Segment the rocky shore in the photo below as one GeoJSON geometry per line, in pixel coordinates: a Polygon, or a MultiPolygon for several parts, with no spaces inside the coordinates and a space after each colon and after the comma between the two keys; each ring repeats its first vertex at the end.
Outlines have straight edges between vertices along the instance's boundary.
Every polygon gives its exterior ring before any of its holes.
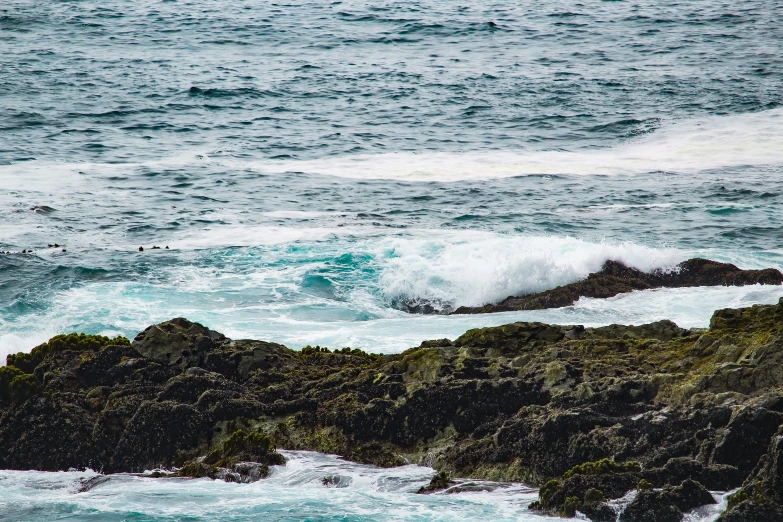
{"type": "MultiPolygon", "coordinates": [[[[617,261],[606,261],[599,272],[589,274],[584,280],[538,293],[520,296],[510,296],[499,303],[489,304],[476,307],[460,307],[450,313],[457,314],[471,314],[555,308],[573,305],[580,297],[599,298],[606,298],[633,291],[660,288],[675,288],[705,286],[742,286],[756,284],[767,284],[778,285],[783,284],[783,275],[778,269],[748,270],[739,269],[736,265],[699,258],[693,258],[679,264],[671,270],[658,270],[648,273],[625,265],[617,261]]],[[[421,313],[434,313],[441,308],[418,303],[417,306],[409,307],[409,311],[421,313]]]]}
{"type": "Polygon", "coordinates": [[[272,466],[286,463],[278,449],[305,449],[338,454],[349,460],[389,467],[411,462],[432,466],[439,471],[422,494],[453,487],[455,478],[528,482],[540,486],[540,499],[530,508],[567,517],[582,512],[594,521],[617,520],[615,506],[605,501],[636,493],[618,518],[623,522],[680,521],[687,510],[716,501],[708,491],[737,489],[721,522],[783,519],[783,304],[715,311],[709,329],[682,329],[668,320],[641,326],[580,327],[525,323],[471,330],[455,340],[433,340],[397,355],[308,347],[297,351],[269,342],[233,339],[181,318],[148,327],[133,340],[74,334],[56,337],[27,354],[12,355],[0,370],[0,468],[50,470],[87,467],[107,473],[159,470],[149,476],[181,475],[242,482],[263,479],[272,466]]]}

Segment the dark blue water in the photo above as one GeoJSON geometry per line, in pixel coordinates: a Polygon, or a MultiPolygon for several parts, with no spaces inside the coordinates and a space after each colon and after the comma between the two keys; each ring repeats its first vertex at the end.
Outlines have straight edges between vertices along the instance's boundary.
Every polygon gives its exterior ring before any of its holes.
{"type": "Polygon", "coordinates": [[[28,348],[56,333],[74,330],[132,335],[152,322],[183,314],[234,336],[256,336],[299,346],[314,343],[396,352],[430,337],[454,336],[470,327],[525,318],[592,324],[673,318],[684,325],[704,326],[714,308],[777,300],[779,289],[755,288],[651,293],[603,302],[584,301],[561,311],[464,318],[411,316],[399,310],[411,301],[426,300],[444,308],[480,304],[577,280],[614,258],[646,270],[670,265],[696,254],[732,262],[744,267],[783,266],[782,172],[783,168],[783,4],[772,2],[585,2],[581,3],[325,2],[84,2],[6,2],[0,9],[0,250],[13,252],[0,255],[0,354],[28,348]]]}
{"type": "Polygon", "coordinates": [[[438,1],[390,2],[308,2],[277,3],[229,1],[123,2],[64,1],[45,3],[10,0],[0,10],[3,121],[1,128],[0,162],[10,164],[24,161],[99,162],[136,162],[199,153],[244,160],[278,158],[312,159],[361,153],[549,149],[599,147],[654,131],[671,119],[752,112],[778,107],[783,69],[783,5],[778,2],[517,2],[458,3],[438,1]]]}

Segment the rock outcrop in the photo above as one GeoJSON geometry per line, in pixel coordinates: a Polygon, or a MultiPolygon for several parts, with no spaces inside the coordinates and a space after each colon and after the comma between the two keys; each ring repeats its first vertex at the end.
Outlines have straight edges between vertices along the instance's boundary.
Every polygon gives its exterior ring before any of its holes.
{"type": "MultiPolygon", "coordinates": [[[[599,298],[607,298],[637,290],[705,286],[742,286],[756,284],[767,284],[778,285],[783,284],[783,275],[778,269],[750,270],[742,270],[732,264],[724,263],[698,258],[693,258],[679,264],[671,270],[658,270],[648,273],[627,266],[617,261],[607,260],[599,272],[592,273],[584,280],[534,294],[519,296],[511,296],[499,303],[473,307],[459,307],[451,313],[456,314],[469,314],[557,308],[573,305],[580,297],[599,298]]],[[[427,307],[418,302],[410,311],[421,313],[434,313],[444,307],[427,307]]]]}
{"type": "Polygon", "coordinates": [[[580,511],[594,520],[609,520],[618,513],[609,501],[640,490],[622,516],[643,519],[651,509],[679,521],[683,511],[711,501],[706,490],[738,490],[723,517],[731,522],[778,512],[783,504],[783,304],[715,311],[709,329],[682,329],[667,320],[640,326],[581,327],[519,322],[499,327],[470,330],[456,340],[433,340],[397,355],[381,355],[346,349],[333,352],[319,347],[295,351],[278,344],[248,340],[232,340],[185,319],[175,319],[147,329],[133,341],[87,336],[58,336],[27,354],[11,356],[0,374],[0,468],[54,470],[89,467],[108,473],[173,468],[180,476],[204,476],[242,482],[263,478],[272,466],[285,464],[277,448],[333,452],[353,461],[389,467],[411,462],[430,465],[440,472],[427,492],[451,491],[450,477],[502,481],[524,481],[541,486],[539,501],[532,508],[568,516],[580,511]]]}

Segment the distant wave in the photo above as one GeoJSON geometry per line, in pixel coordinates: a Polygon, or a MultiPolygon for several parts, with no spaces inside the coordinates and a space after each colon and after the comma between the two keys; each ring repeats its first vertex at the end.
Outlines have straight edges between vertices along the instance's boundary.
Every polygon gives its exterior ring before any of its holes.
{"type": "Polygon", "coordinates": [[[267,174],[296,172],[356,179],[384,179],[388,180],[452,182],[534,175],[608,175],[641,174],[655,172],[692,173],[711,170],[749,166],[782,166],[783,159],[783,108],[760,112],[682,120],[670,123],[645,136],[605,148],[576,151],[554,150],[400,153],[343,156],[308,160],[240,159],[224,155],[211,156],[209,152],[201,150],[161,159],[136,163],[97,163],[55,164],[33,161],[0,166],[0,188],[17,189],[23,182],[25,187],[45,189],[84,180],[92,176],[105,177],[131,173],[136,169],[211,165],[228,169],[251,170],[267,174]]]}
{"type": "Polygon", "coordinates": [[[759,112],[727,116],[715,116],[673,122],[646,136],[607,148],[582,151],[559,151],[435,153],[402,153],[349,156],[317,160],[255,163],[255,168],[267,172],[294,171],[361,179],[387,179],[411,181],[453,181],[535,175],[613,175],[664,172],[688,173],[714,169],[758,165],[783,165],[783,108],[759,112]]]}

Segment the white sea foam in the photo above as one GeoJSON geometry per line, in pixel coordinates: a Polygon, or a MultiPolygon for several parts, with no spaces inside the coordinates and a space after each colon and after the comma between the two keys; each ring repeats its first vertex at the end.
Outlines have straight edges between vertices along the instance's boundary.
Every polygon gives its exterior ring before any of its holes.
{"type": "Polygon", "coordinates": [[[693,173],[706,170],[747,166],[783,166],[783,109],[778,108],[759,112],[697,118],[669,122],[648,135],[604,148],[577,151],[530,149],[503,151],[446,153],[396,153],[361,155],[304,160],[239,159],[222,154],[212,155],[201,150],[156,160],[133,163],[85,163],[73,164],[40,162],[34,161],[0,166],[0,189],[15,190],[20,189],[48,191],[55,187],[94,177],[112,176],[121,173],[128,174],[139,168],[163,168],[207,165],[234,170],[254,170],[265,173],[300,172],[359,179],[385,179],[407,181],[437,181],[446,182],[534,175],[614,175],[659,172],[693,173]]]}
{"type": "MultiPolygon", "coordinates": [[[[273,466],[271,476],[251,484],[228,483],[208,479],[150,478],[124,474],[108,475],[109,480],[83,493],[77,487],[85,480],[96,476],[96,472],[48,472],[0,470],[0,519],[36,522],[55,518],[115,520],[138,518],[149,520],[199,520],[228,521],[249,519],[274,521],[297,520],[323,520],[325,512],[341,519],[357,520],[398,521],[418,520],[423,522],[487,520],[533,522],[562,520],[530,511],[527,506],[538,497],[537,490],[518,483],[495,483],[478,480],[488,491],[415,495],[415,490],[429,482],[434,470],[423,466],[409,465],[393,468],[380,468],[343,461],[334,456],[302,451],[283,451],[288,460],[285,466],[273,466]],[[327,476],[335,479],[339,487],[324,487],[322,479],[327,476]]],[[[725,494],[717,494],[721,503],[700,508],[686,515],[688,522],[706,522],[714,520],[726,503],[725,494]]]]}
{"type": "Polygon", "coordinates": [[[439,301],[454,306],[474,306],[499,301],[509,296],[542,291],[579,280],[600,269],[605,261],[611,259],[645,271],[674,265],[687,257],[683,251],[667,248],[658,249],[631,243],[591,242],[570,237],[509,235],[480,232],[461,231],[454,233],[436,233],[410,238],[392,238],[380,242],[381,248],[387,251],[380,283],[384,293],[390,300],[409,301],[419,299],[439,301]]]}
{"type": "Polygon", "coordinates": [[[609,324],[641,324],[669,318],[682,327],[707,327],[715,309],[746,307],[755,304],[775,304],[783,295],[783,286],[707,287],[650,290],[619,295],[608,299],[581,299],[573,306],[556,309],[472,315],[436,316],[413,315],[383,308],[383,314],[368,320],[349,320],[339,314],[345,310],[333,304],[331,310],[318,300],[273,305],[239,297],[233,292],[211,292],[208,299],[198,298],[197,294],[166,288],[124,283],[103,282],[63,292],[49,311],[40,314],[24,316],[5,326],[11,333],[0,337],[0,353],[27,351],[40,342],[57,333],[87,330],[108,335],[120,333],[132,337],[150,324],[179,316],[200,322],[233,338],[251,338],[279,342],[296,349],[308,344],[335,347],[352,346],[375,352],[396,353],[420,344],[424,340],[444,337],[453,339],[472,328],[501,325],[517,321],[539,321],[555,324],[581,324],[587,326],[601,326],[609,324]],[[56,325],[56,332],[50,328],[42,329],[40,325],[56,325]]]}
{"type": "MultiPolygon", "coordinates": [[[[603,241],[593,242],[566,236],[534,236],[476,231],[409,230],[392,236],[371,227],[303,228],[229,225],[215,227],[171,243],[172,248],[187,249],[238,246],[266,246],[334,240],[318,247],[324,254],[328,251],[337,258],[341,253],[354,252],[371,254],[380,273],[379,288],[388,303],[419,300],[437,301],[452,306],[474,306],[501,300],[508,296],[541,291],[582,279],[590,273],[598,271],[606,260],[615,260],[644,271],[673,266],[688,257],[686,252],[671,248],[654,248],[640,244],[603,241]],[[352,242],[345,241],[345,236],[351,236],[352,242]]],[[[243,275],[245,282],[243,289],[271,276],[266,269],[259,275],[243,275]]],[[[266,258],[277,257],[283,263],[276,269],[289,271],[290,260],[281,252],[268,252],[266,258]]],[[[232,277],[229,267],[220,275],[209,276],[225,278],[232,277]]],[[[273,279],[291,279],[289,275],[273,279]]]]}
{"type": "Polygon", "coordinates": [[[596,175],[636,174],[662,171],[684,173],[751,165],[783,165],[783,108],[759,112],[726,116],[714,116],[671,122],[649,135],[607,148],[580,151],[544,150],[455,153],[399,153],[376,155],[362,155],[303,161],[257,162],[254,167],[265,172],[293,171],[362,179],[388,179],[414,181],[451,181],[498,178],[529,175],[557,175],[561,174],[596,175]]]}
{"type": "MultiPolygon", "coordinates": [[[[308,344],[358,347],[374,351],[395,352],[414,346],[426,339],[456,336],[471,328],[525,320],[592,325],[616,323],[638,324],[668,318],[684,326],[706,326],[714,309],[776,302],[783,293],[783,286],[676,289],[627,294],[608,299],[582,299],[573,306],[561,309],[474,316],[413,316],[390,308],[390,304],[420,300],[437,301],[451,306],[478,305],[529,292],[535,292],[576,281],[599,269],[605,260],[614,259],[643,270],[671,266],[695,254],[730,261],[743,267],[768,265],[762,261],[719,252],[692,252],[634,244],[587,240],[560,236],[534,236],[473,231],[411,230],[395,235],[339,236],[327,242],[312,241],[332,237],[322,230],[301,229],[303,236],[292,236],[290,228],[279,228],[280,243],[234,252],[217,264],[187,264],[161,269],[152,281],[96,281],[56,293],[45,311],[20,315],[4,323],[0,340],[0,356],[29,349],[58,333],[76,331],[133,336],[148,325],[180,315],[201,322],[234,338],[247,337],[271,340],[298,347],[308,344]],[[296,249],[290,250],[289,241],[303,238],[296,249]]],[[[188,247],[261,243],[260,236],[269,231],[227,225],[234,235],[208,231],[188,239],[188,247]]]]}
{"type": "Polygon", "coordinates": [[[5,365],[8,354],[15,354],[19,352],[28,352],[34,347],[46,341],[53,336],[62,333],[60,328],[54,327],[42,328],[36,329],[27,329],[23,331],[22,335],[11,333],[0,335],[0,366],[5,365]]]}
{"type": "Polygon", "coordinates": [[[169,243],[170,248],[185,249],[193,249],[286,244],[301,241],[321,241],[345,235],[367,233],[362,230],[338,227],[311,227],[303,228],[258,225],[229,225],[225,226],[215,226],[193,233],[186,237],[169,243]]]}
{"type": "Polygon", "coordinates": [[[526,506],[538,496],[535,489],[519,484],[488,484],[494,491],[423,495],[412,494],[427,483],[435,470],[413,465],[384,469],[342,461],[335,456],[306,452],[285,452],[288,461],[285,466],[273,467],[271,477],[251,484],[233,484],[205,479],[152,479],[129,475],[110,475],[109,480],[86,492],[77,493],[79,481],[95,476],[94,472],[51,473],[28,471],[0,471],[0,517],[6,519],[36,521],[65,516],[78,519],[124,520],[129,517],[153,520],[176,519],[228,521],[249,519],[274,521],[323,519],[325,513],[352,520],[403,521],[407,520],[436,521],[511,520],[528,522],[553,519],[530,512],[526,506]],[[321,481],[325,476],[338,477],[340,487],[326,488],[321,481]]]}
{"type": "Polygon", "coordinates": [[[272,218],[285,219],[310,219],[324,216],[335,215],[340,215],[341,213],[332,212],[310,211],[288,210],[279,210],[277,211],[263,212],[264,215],[272,218]]]}

